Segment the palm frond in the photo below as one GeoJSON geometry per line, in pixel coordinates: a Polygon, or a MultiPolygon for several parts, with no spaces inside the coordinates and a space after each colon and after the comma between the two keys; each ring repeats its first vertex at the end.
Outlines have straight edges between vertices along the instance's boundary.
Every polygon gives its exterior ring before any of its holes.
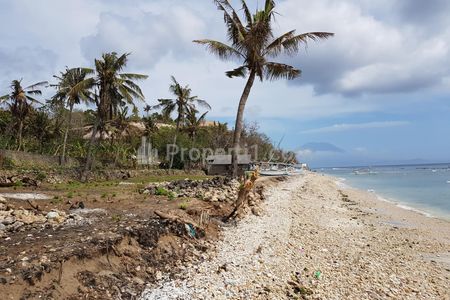
{"type": "Polygon", "coordinates": [[[242,8],[244,12],[245,19],[249,27],[251,27],[253,23],[252,20],[252,14],[251,14],[249,9],[245,1],[246,0],[241,0],[242,6],[242,8]]]}
{"type": "Polygon", "coordinates": [[[265,64],[264,71],[264,76],[267,80],[286,79],[291,80],[296,78],[300,76],[301,75],[301,71],[297,69],[292,66],[284,64],[272,62],[268,62],[265,64]]]}
{"type": "Polygon", "coordinates": [[[283,45],[282,43],[287,39],[294,37],[295,31],[295,29],[284,34],[277,38],[271,43],[266,47],[265,53],[269,53],[273,56],[275,56],[279,54],[283,49],[283,45]]]}
{"type": "Polygon", "coordinates": [[[237,50],[232,47],[221,42],[216,41],[212,40],[205,39],[203,40],[194,40],[193,42],[200,44],[205,45],[208,51],[217,56],[221,59],[223,60],[227,60],[231,58],[245,58],[245,56],[237,50]]]}
{"type": "Polygon", "coordinates": [[[144,80],[148,78],[148,75],[137,74],[129,73],[123,73],[118,75],[122,78],[124,79],[135,80],[144,80]]]}
{"type": "Polygon", "coordinates": [[[277,48],[273,48],[279,52],[270,53],[272,56],[277,54],[281,51],[288,55],[296,54],[299,50],[302,44],[306,46],[309,40],[314,41],[323,39],[327,39],[335,35],[333,33],[323,32],[311,32],[285,38],[281,43],[281,45],[277,48]]]}
{"type": "Polygon", "coordinates": [[[224,15],[224,21],[227,26],[227,34],[230,41],[232,41],[233,45],[236,46],[240,45],[245,39],[246,32],[244,27],[238,16],[233,8],[227,0],[215,0],[216,5],[219,10],[223,11],[224,15]],[[228,10],[231,10],[231,15],[230,13],[228,10]]]}
{"type": "Polygon", "coordinates": [[[210,110],[211,108],[211,107],[207,102],[207,101],[199,99],[195,99],[195,100],[199,105],[200,106],[206,108],[210,110]]]}
{"type": "MultiPolygon", "coordinates": [[[[125,53],[118,57],[117,59],[114,63],[114,69],[118,71],[122,70],[126,65],[127,64],[128,56],[131,54],[129,53],[125,53]]],[[[114,55],[115,57],[115,53],[113,53],[114,55]]]]}
{"type": "Polygon", "coordinates": [[[48,81],[41,81],[43,82],[39,82],[29,86],[25,88],[24,89],[24,90],[33,89],[34,89],[41,86],[48,85],[48,81]]]}
{"type": "Polygon", "coordinates": [[[244,66],[246,65],[242,66],[233,70],[229,71],[226,72],[226,76],[230,77],[228,78],[239,77],[245,77],[247,73],[247,70],[248,66],[244,66]]]}
{"type": "Polygon", "coordinates": [[[41,102],[36,99],[29,96],[26,96],[26,99],[32,103],[37,103],[43,105],[41,102]]]}
{"type": "Polygon", "coordinates": [[[26,94],[35,95],[41,95],[42,93],[42,91],[40,90],[29,90],[31,91],[26,91],[26,94]]]}
{"type": "Polygon", "coordinates": [[[197,119],[197,122],[199,123],[205,120],[206,116],[209,112],[208,111],[204,113],[197,119]]]}

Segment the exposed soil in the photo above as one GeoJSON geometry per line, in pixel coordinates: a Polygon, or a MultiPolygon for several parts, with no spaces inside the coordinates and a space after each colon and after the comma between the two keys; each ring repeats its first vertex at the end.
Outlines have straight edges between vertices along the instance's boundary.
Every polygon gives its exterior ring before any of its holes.
{"type": "MultiPolygon", "coordinates": [[[[53,209],[63,211],[69,215],[74,207],[85,207],[77,211],[84,216],[82,221],[73,223],[51,224],[32,224],[23,226],[16,232],[6,232],[0,240],[0,299],[136,299],[147,284],[174,275],[183,264],[202,260],[202,255],[213,241],[218,238],[220,220],[231,211],[231,205],[226,202],[211,203],[197,199],[187,198],[170,199],[164,196],[141,194],[143,179],[127,183],[111,182],[84,184],[77,183],[54,185],[45,184],[37,188],[14,187],[0,188],[0,193],[34,192],[51,196],[49,200],[34,200],[34,205],[44,214],[53,209]]],[[[8,205],[34,210],[26,201],[8,199],[8,205]]]]}

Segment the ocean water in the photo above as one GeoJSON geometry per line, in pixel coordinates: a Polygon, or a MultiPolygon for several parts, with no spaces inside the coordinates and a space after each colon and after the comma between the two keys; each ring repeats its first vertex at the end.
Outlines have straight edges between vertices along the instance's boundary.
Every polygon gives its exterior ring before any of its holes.
{"type": "Polygon", "coordinates": [[[376,193],[382,199],[393,202],[403,207],[417,210],[428,215],[445,219],[450,220],[450,163],[445,164],[419,165],[361,167],[335,168],[329,168],[317,169],[316,171],[337,177],[341,183],[352,187],[376,193]]]}

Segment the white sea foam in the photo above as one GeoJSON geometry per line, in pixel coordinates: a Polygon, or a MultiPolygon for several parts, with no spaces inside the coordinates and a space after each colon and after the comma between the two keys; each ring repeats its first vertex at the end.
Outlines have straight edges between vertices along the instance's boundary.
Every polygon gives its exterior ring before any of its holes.
{"type": "Polygon", "coordinates": [[[396,206],[405,210],[412,211],[418,213],[427,217],[434,218],[435,216],[430,213],[425,211],[408,205],[404,203],[401,203],[396,200],[385,198],[377,194],[376,196],[378,200],[392,204],[393,204],[396,206]]]}

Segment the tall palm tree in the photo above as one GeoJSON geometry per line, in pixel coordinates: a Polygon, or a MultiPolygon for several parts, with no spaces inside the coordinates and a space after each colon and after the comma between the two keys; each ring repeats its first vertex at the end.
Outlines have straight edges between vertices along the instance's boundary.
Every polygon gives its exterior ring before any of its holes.
{"type": "MultiPolygon", "coordinates": [[[[175,111],[177,115],[176,120],[176,131],[174,136],[174,140],[173,144],[176,145],[177,135],[181,126],[185,125],[187,116],[189,111],[195,109],[197,104],[202,107],[209,109],[211,109],[210,105],[205,101],[198,98],[198,96],[192,96],[192,92],[191,88],[187,85],[184,87],[180,85],[177,81],[174,76],[171,76],[172,83],[169,88],[170,92],[177,98],[171,99],[158,99],[159,104],[153,107],[155,109],[162,109],[162,113],[165,117],[169,117],[175,111]]],[[[173,165],[174,154],[172,155],[169,167],[170,170],[173,165]]]]}
{"type": "Polygon", "coordinates": [[[293,55],[299,52],[301,44],[307,45],[308,40],[328,39],[334,33],[322,32],[310,32],[297,35],[294,29],[274,39],[272,24],[275,14],[275,0],[266,0],[263,9],[259,9],[252,15],[245,0],[241,0],[245,23],[242,22],[236,11],[227,0],[213,0],[219,10],[223,12],[230,45],[217,41],[206,39],[193,41],[205,46],[212,53],[224,60],[239,60],[243,62],[241,66],[225,73],[229,77],[246,77],[248,72],[248,79],[240,100],[237,113],[233,141],[233,176],[237,177],[237,158],[243,124],[243,118],[245,106],[256,76],[262,81],[267,80],[286,79],[291,80],[299,77],[302,72],[292,66],[271,61],[280,54],[293,55]]]}
{"type": "Polygon", "coordinates": [[[80,104],[82,101],[86,103],[92,102],[91,89],[94,83],[92,79],[87,80],[87,77],[94,72],[92,69],[82,68],[74,68],[70,69],[66,67],[66,71],[61,72],[59,76],[55,75],[54,76],[59,82],[53,85],[57,90],[56,94],[52,97],[51,102],[58,102],[69,109],[69,117],[67,125],[65,129],[61,159],[61,163],[64,164],[65,160],[68,132],[70,131],[72,120],[72,114],[74,106],[80,104]]]}
{"type": "Polygon", "coordinates": [[[23,145],[22,137],[23,133],[24,122],[27,117],[32,109],[33,109],[32,105],[37,103],[40,104],[42,103],[33,97],[36,95],[41,95],[42,91],[38,88],[49,83],[45,81],[36,83],[27,87],[23,88],[21,84],[21,80],[13,80],[11,84],[11,93],[0,97],[0,103],[4,102],[8,103],[9,109],[10,109],[14,124],[13,124],[17,129],[17,152],[21,149],[23,145]]]}
{"type": "Polygon", "coordinates": [[[205,120],[208,111],[197,117],[199,111],[194,108],[189,110],[187,116],[186,121],[187,119],[186,130],[187,132],[192,141],[194,141],[197,133],[202,124],[205,120]]]}
{"type": "Polygon", "coordinates": [[[88,148],[85,169],[82,178],[90,168],[92,160],[92,149],[98,131],[105,127],[106,122],[113,119],[117,115],[119,108],[128,105],[134,106],[134,99],[143,100],[145,98],[140,87],[134,81],[146,79],[147,75],[128,73],[122,73],[122,71],[127,65],[129,53],[126,53],[119,56],[115,52],[103,54],[101,59],[95,59],[95,77],[90,79],[94,82],[95,91],[94,94],[94,101],[97,108],[96,121],[93,128],[91,137],[88,148]]]}

